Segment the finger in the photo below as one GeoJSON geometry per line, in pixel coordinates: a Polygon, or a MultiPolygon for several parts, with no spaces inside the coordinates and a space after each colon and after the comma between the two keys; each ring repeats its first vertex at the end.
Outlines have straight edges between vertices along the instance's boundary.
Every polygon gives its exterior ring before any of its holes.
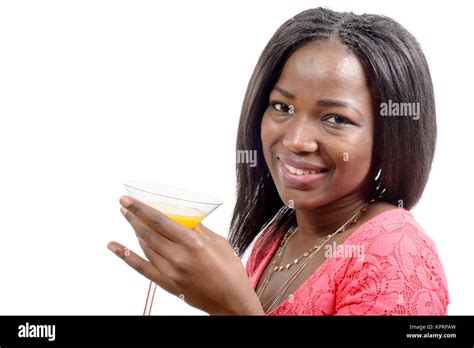
{"type": "Polygon", "coordinates": [[[161,280],[161,272],[148,261],[144,259],[132,251],[116,242],[108,242],[107,248],[127,263],[128,265],[147,278],[157,283],[161,280]]]}
{"type": "Polygon", "coordinates": [[[161,272],[162,276],[162,287],[166,285],[167,288],[174,278],[174,276],[176,273],[171,261],[166,259],[162,256],[151,249],[144,240],[138,237],[139,244],[146,257],[151,263],[153,265],[161,272]]]}
{"type": "Polygon", "coordinates": [[[173,221],[164,214],[140,201],[130,196],[124,196],[119,200],[122,206],[138,217],[146,224],[171,241],[178,243],[184,243],[190,245],[194,243],[197,236],[195,234],[189,233],[189,229],[188,229],[173,221]]]}
{"type": "Polygon", "coordinates": [[[141,220],[134,215],[129,211],[121,207],[121,211],[124,216],[131,225],[135,232],[137,236],[141,239],[155,252],[161,255],[168,260],[176,254],[177,244],[164,237],[152,229],[141,220]]]}
{"type": "Polygon", "coordinates": [[[151,257],[157,266],[143,258],[134,252],[118,243],[114,242],[108,242],[107,248],[123,260],[126,264],[145,277],[154,282],[165,290],[173,293],[176,292],[172,284],[170,276],[166,276],[167,265],[166,267],[167,262],[156,254],[151,257]]]}

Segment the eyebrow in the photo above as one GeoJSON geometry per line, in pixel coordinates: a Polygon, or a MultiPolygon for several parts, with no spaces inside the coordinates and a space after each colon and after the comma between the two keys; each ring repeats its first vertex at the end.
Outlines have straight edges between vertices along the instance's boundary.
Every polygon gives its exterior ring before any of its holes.
{"type": "MultiPolygon", "coordinates": [[[[319,106],[334,107],[343,107],[351,109],[356,112],[359,116],[363,117],[363,114],[355,107],[351,104],[347,102],[339,100],[331,99],[321,99],[323,100],[319,100],[315,103],[319,106]]],[[[295,96],[291,93],[277,86],[275,86],[273,90],[278,92],[284,96],[290,99],[295,99],[295,96]]]]}

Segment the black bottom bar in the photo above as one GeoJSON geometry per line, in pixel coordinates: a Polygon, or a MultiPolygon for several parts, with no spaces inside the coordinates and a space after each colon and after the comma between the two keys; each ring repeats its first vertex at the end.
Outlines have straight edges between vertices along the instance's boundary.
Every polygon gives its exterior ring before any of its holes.
{"type": "Polygon", "coordinates": [[[253,317],[165,316],[125,316],[2,316],[0,320],[0,348],[33,346],[96,345],[101,346],[109,344],[116,346],[128,346],[132,347],[150,345],[162,347],[181,345],[192,347],[202,345],[217,344],[223,346],[239,346],[284,345],[294,347],[311,345],[324,346],[333,346],[342,345],[354,347],[358,345],[375,344],[414,346],[426,345],[430,346],[441,345],[474,347],[474,321],[472,316],[415,317],[253,317]]]}

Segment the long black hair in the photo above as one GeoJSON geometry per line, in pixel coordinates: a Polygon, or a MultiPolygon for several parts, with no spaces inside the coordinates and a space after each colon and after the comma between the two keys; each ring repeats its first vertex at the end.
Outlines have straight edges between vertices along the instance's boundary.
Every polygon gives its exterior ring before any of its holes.
{"type": "MultiPolygon", "coordinates": [[[[367,14],[357,15],[351,12],[336,12],[322,7],[305,11],[288,20],[278,29],[262,52],[249,83],[242,106],[236,145],[237,150],[256,151],[258,166],[252,166],[237,163],[237,196],[229,233],[229,241],[240,257],[265,224],[280,211],[283,205],[264,159],[260,134],[262,117],[268,105],[269,94],[279,78],[284,65],[291,54],[306,44],[316,41],[336,40],[351,49],[365,66],[375,110],[380,110],[381,103],[419,103],[419,119],[404,117],[375,117],[374,128],[373,169],[374,191],[383,190],[382,200],[398,205],[402,202],[404,208],[411,209],[419,199],[427,182],[434,154],[436,141],[436,121],[434,95],[430,73],[426,60],[418,42],[409,32],[393,19],[384,16],[367,14]]],[[[285,213],[279,225],[294,223],[294,214],[285,213]]]]}

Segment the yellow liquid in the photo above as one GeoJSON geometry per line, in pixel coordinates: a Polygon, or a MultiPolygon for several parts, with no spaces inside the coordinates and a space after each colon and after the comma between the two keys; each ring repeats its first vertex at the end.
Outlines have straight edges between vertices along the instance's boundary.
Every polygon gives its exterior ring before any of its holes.
{"type": "Polygon", "coordinates": [[[158,210],[166,215],[175,222],[180,224],[186,227],[191,229],[195,227],[205,218],[207,214],[195,208],[164,203],[150,202],[145,202],[150,206],[158,210]]]}

